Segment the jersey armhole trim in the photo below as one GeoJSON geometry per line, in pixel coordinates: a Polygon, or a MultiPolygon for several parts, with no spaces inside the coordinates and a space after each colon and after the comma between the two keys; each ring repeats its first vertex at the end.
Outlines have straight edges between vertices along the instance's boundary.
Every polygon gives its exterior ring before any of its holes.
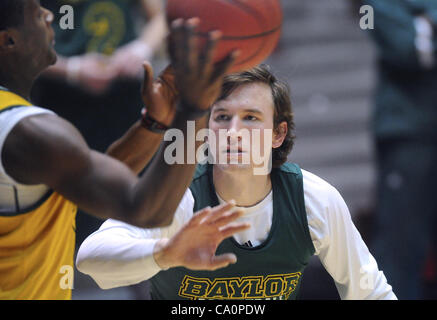
{"type": "Polygon", "coordinates": [[[50,189],[47,192],[43,197],[34,204],[24,210],[19,209],[13,212],[9,211],[2,211],[0,208],[0,217],[13,217],[29,213],[30,212],[35,210],[41,206],[45,201],[51,197],[54,192],[54,191],[50,189]]]}
{"type": "Polygon", "coordinates": [[[9,111],[16,108],[24,107],[28,107],[30,106],[22,105],[14,105],[10,106],[1,110],[0,109],[0,114],[4,112],[9,111]]]}

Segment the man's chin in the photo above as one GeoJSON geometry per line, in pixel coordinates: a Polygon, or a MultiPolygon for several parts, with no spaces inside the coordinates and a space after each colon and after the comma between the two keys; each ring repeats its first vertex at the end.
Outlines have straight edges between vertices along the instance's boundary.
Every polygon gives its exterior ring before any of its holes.
{"type": "Polygon", "coordinates": [[[214,165],[218,167],[223,171],[231,172],[236,171],[241,171],[251,169],[253,168],[253,166],[249,164],[233,163],[226,163],[222,164],[218,163],[214,165]]]}
{"type": "Polygon", "coordinates": [[[53,52],[53,54],[49,54],[44,64],[41,63],[39,67],[40,67],[39,71],[37,74],[38,77],[42,74],[48,69],[52,66],[55,65],[57,61],[57,57],[56,53],[53,52]]]}

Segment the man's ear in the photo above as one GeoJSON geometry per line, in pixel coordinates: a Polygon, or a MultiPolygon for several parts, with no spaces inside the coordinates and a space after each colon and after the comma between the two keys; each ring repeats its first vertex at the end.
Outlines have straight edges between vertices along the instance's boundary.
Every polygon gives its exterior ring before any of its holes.
{"type": "Polygon", "coordinates": [[[5,50],[12,49],[15,45],[15,41],[14,36],[11,32],[4,30],[5,31],[0,31],[0,50],[4,51],[5,50]]]}
{"type": "Polygon", "coordinates": [[[277,128],[274,129],[273,136],[272,146],[275,150],[275,148],[279,148],[282,144],[286,137],[288,132],[288,127],[287,122],[284,121],[280,123],[277,128]]]}

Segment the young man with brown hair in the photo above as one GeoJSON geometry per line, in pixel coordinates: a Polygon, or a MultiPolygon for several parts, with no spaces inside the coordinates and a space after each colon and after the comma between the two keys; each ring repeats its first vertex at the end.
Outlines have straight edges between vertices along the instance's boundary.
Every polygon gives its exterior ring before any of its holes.
{"type": "MultiPolygon", "coordinates": [[[[157,229],[140,229],[115,220],[108,220],[82,243],[78,253],[77,266],[80,271],[89,275],[104,289],[134,284],[150,278],[152,299],[296,299],[304,270],[313,254],[317,255],[326,269],[333,278],[342,299],[397,299],[352,221],[347,206],[336,189],[320,178],[294,164],[286,162],[293,145],[293,117],[288,86],[273,75],[267,67],[259,66],[254,69],[227,76],[224,81],[221,94],[212,107],[208,125],[209,131],[208,140],[211,163],[199,166],[191,184],[179,206],[173,222],[169,227],[157,229]],[[238,221],[250,224],[250,228],[236,234],[218,245],[211,235],[193,232],[186,225],[199,219],[194,212],[199,209],[223,203],[234,198],[237,207],[245,213],[238,221]],[[234,254],[236,263],[215,271],[202,271],[215,254],[234,254]],[[272,168],[261,174],[254,172],[271,159],[272,168]],[[264,159],[263,163],[255,161],[253,149],[264,159]],[[249,161],[243,160],[249,154],[249,161]]],[[[138,152],[138,148],[129,148],[129,137],[123,137],[125,154],[138,152]]],[[[137,161],[135,167],[142,167],[137,161]]]]}

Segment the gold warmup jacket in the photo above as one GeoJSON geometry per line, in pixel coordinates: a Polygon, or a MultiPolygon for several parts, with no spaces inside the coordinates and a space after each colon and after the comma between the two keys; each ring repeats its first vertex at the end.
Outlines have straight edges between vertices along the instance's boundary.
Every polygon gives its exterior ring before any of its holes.
{"type": "MultiPolygon", "coordinates": [[[[48,300],[71,299],[74,264],[75,234],[75,218],[77,209],[76,205],[67,200],[55,192],[48,191],[46,195],[31,207],[23,211],[18,204],[15,210],[10,210],[0,203],[0,299],[17,299],[26,300],[33,299],[48,300]]],[[[29,102],[7,90],[0,90],[0,113],[21,106],[31,106],[29,102]]],[[[9,187],[17,192],[17,186],[12,183],[9,187]]]]}

